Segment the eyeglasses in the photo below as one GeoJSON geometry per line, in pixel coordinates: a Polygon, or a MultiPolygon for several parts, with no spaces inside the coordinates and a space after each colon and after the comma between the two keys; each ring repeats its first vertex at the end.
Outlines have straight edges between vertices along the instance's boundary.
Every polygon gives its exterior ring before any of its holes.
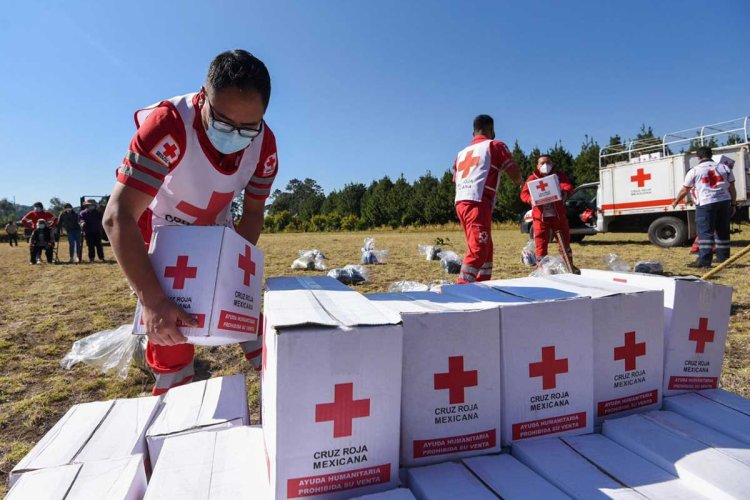
{"type": "Polygon", "coordinates": [[[248,127],[242,128],[234,126],[216,118],[213,107],[207,97],[205,102],[208,104],[211,121],[210,125],[218,131],[225,133],[230,133],[236,130],[240,136],[248,138],[255,138],[260,134],[263,128],[263,122],[261,121],[257,129],[248,127]]]}

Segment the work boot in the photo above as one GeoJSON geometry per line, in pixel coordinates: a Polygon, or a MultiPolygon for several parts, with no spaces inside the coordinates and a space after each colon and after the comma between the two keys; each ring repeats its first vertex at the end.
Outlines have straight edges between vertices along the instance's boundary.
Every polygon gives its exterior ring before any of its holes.
{"type": "Polygon", "coordinates": [[[580,269],[571,263],[571,271],[573,274],[580,275],[581,273],[580,269]]]}
{"type": "Polygon", "coordinates": [[[687,267],[692,268],[699,268],[704,269],[712,267],[709,263],[705,263],[697,260],[688,264],[687,263],[687,267]]]}

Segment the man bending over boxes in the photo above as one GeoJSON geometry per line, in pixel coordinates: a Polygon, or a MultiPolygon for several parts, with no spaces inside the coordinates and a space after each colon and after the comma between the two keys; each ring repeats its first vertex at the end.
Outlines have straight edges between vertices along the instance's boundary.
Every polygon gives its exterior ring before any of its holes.
{"type": "MultiPolygon", "coordinates": [[[[146,253],[153,227],[160,225],[232,225],[231,200],[244,191],[243,213],[235,231],[255,245],[262,229],[264,205],[277,172],[277,153],[274,135],[263,119],[269,102],[271,87],[270,76],[264,63],[245,50],[233,50],[219,54],[211,63],[205,84],[198,92],[165,100],[136,112],[135,117],[137,129],[122,164],[117,170],[117,180],[105,212],[104,225],[117,260],[143,306],[143,320],[148,337],[146,358],[156,377],[153,395],[161,394],[192,379],[194,346],[188,343],[177,327],[177,320],[195,326],[195,320],[164,294],[146,253]]],[[[260,359],[261,338],[241,344],[246,357],[258,368],[260,359]]]]}

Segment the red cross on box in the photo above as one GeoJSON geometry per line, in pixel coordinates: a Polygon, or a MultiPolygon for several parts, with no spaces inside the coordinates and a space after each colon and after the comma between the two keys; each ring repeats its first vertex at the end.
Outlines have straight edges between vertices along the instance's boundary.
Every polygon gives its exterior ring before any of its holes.
{"type": "Polygon", "coordinates": [[[708,318],[701,317],[699,320],[699,327],[696,329],[689,329],[689,340],[696,342],[695,353],[704,353],[706,343],[712,343],[714,340],[714,330],[708,330],[708,318]]]}
{"type": "Polygon", "coordinates": [[[176,157],[177,147],[175,144],[166,142],[163,145],[164,150],[163,154],[168,157],[173,159],[176,157]]]}
{"type": "Polygon", "coordinates": [[[529,363],[529,377],[542,377],[542,386],[543,390],[553,389],[556,388],[556,376],[559,374],[568,373],[568,358],[556,360],[555,346],[542,347],[542,360],[538,362],[529,363]]]}
{"type": "Polygon", "coordinates": [[[636,332],[632,331],[624,334],[625,345],[619,347],[615,347],[614,352],[614,361],[625,360],[625,371],[631,371],[636,370],[637,364],[637,357],[642,356],[646,354],[646,342],[636,343],[636,332]]]}
{"type": "Polygon", "coordinates": [[[464,356],[450,356],[448,360],[449,367],[447,373],[438,373],[434,374],[434,390],[440,390],[449,389],[449,404],[460,404],[465,402],[465,389],[468,387],[474,387],[478,385],[478,370],[464,371],[464,356]]]}
{"type": "Polygon", "coordinates": [[[174,279],[172,286],[173,289],[183,289],[185,284],[186,279],[192,279],[197,277],[197,267],[192,267],[188,266],[188,256],[178,256],[176,266],[168,266],[165,268],[164,277],[174,279]]]}
{"type": "Polygon", "coordinates": [[[334,390],[334,402],[317,404],[315,410],[315,422],[319,423],[329,421],[333,421],[333,437],[335,438],[351,436],[353,432],[353,418],[370,417],[370,399],[365,399],[353,400],[353,383],[343,383],[341,384],[336,384],[334,390]]]}
{"type": "Polygon", "coordinates": [[[469,151],[465,156],[463,160],[458,164],[456,169],[457,173],[461,173],[461,179],[466,178],[473,167],[477,165],[480,157],[473,156],[473,151],[469,151]]]}
{"type": "Polygon", "coordinates": [[[238,266],[244,273],[243,280],[244,286],[250,286],[250,277],[255,275],[256,269],[256,264],[252,261],[251,254],[251,248],[249,245],[245,245],[245,249],[244,254],[239,254],[238,262],[238,266]]]}
{"type": "Polygon", "coordinates": [[[201,208],[193,205],[185,201],[180,201],[176,206],[177,209],[188,215],[197,218],[191,223],[195,225],[215,225],[217,217],[231,201],[234,195],[233,192],[222,193],[213,191],[211,195],[210,199],[206,208],[201,208]]]}
{"type": "Polygon", "coordinates": [[[631,176],[631,182],[637,182],[639,188],[645,187],[645,181],[652,179],[651,174],[646,174],[643,168],[639,168],[636,175],[631,176]]]}
{"type": "Polygon", "coordinates": [[[703,177],[701,181],[704,184],[708,184],[711,188],[715,188],[719,182],[723,181],[723,177],[719,174],[717,174],[715,170],[709,170],[706,175],[706,177],[703,177]]]}
{"type": "Polygon", "coordinates": [[[547,189],[548,185],[548,184],[543,181],[541,181],[536,186],[539,191],[544,191],[547,189]]]}

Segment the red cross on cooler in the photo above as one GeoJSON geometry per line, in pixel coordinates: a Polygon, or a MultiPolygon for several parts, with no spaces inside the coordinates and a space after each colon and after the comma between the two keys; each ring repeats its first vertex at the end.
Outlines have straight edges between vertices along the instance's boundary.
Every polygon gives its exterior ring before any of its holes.
{"type": "Polygon", "coordinates": [[[186,279],[194,279],[197,275],[197,267],[188,266],[189,257],[184,255],[179,255],[175,266],[168,266],[165,268],[164,277],[173,279],[172,288],[178,290],[184,289],[186,279]]]}
{"type": "Polygon", "coordinates": [[[643,168],[638,168],[636,175],[631,176],[631,182],[636,182],[639,188],[645,187],[645,182],[652,179],[651,173],[647,174],[643,168]]]}
{"type": "Polygon", "coordinates": [[[689,340],[695,342],[696,342],[695,349],[695,353],[704,353],[706,344],[714,341],[714,330],[710,330],[708,327],[708,318],[702,316],[699,320],[699,324],[698,328],[691,328],[689,332],[689,340]]]}
{"type": "Polygon", "coordinates": [[[315,421],[319,423],[324,422],[333,421],[333,437],[336,438],[351,436],[353,431],[353,420],[356,418],[362,418],[370,416],[370,399],[361,399],[355,400],[353,395],[354,393],[353,383],[344,383],[340,384],[336,384],[334,390],[334,402],[317,404],[315,410],[315,421]]]}
{"type": "Polygon", "coordinates": [[[250,277],[255,275],[255,271],[256,267],[251,257],[251,248],[249,245],[245,245],[245,249],[244,253],[240,254],[238,258],[238,265],[239,269],[243,271],[243,282],[245,286],[250,286],[250,277]]]}
{"type": "Polygon", "coordinates": [[[449,389],[449,404],[460,404],[465,402],[465,389],[469,387],[476,387],[478,384],[478,370],[464,370],[464,356],[451,356],[449,359],[449,368],[447,373],[438,373],[434,375],[434,386],[435,390],[440,390],[449,389]]]}
{"type": "Polygon", "coordinates": [[[547,189],[548,185],[548,184],[543,181],[537,184],[537,186],[536,186],[539,191],[544,191],[547,189]]]}
{"type": "Polygon", "coordinates": [[[625,345],[614,348],[614,361],[625,360],[624,367],[626,371],[631,371],[636,370],[636,364],[637,357],[646,355],[646,342],[636,343],[636,332],[632,331],[624,334],[625,345]]]}
{"type": "Polygon", "coordinates": [[[529,364],[529,377],[542,377],[542,389],[547,390],[556,388],[557,384],[557,375],[561,374],[568,373],[568,358],[556,359],[555,350],[555,346],[546,346],[541,349],[542,360],[538,362],[533,362],[529,364]]]}

